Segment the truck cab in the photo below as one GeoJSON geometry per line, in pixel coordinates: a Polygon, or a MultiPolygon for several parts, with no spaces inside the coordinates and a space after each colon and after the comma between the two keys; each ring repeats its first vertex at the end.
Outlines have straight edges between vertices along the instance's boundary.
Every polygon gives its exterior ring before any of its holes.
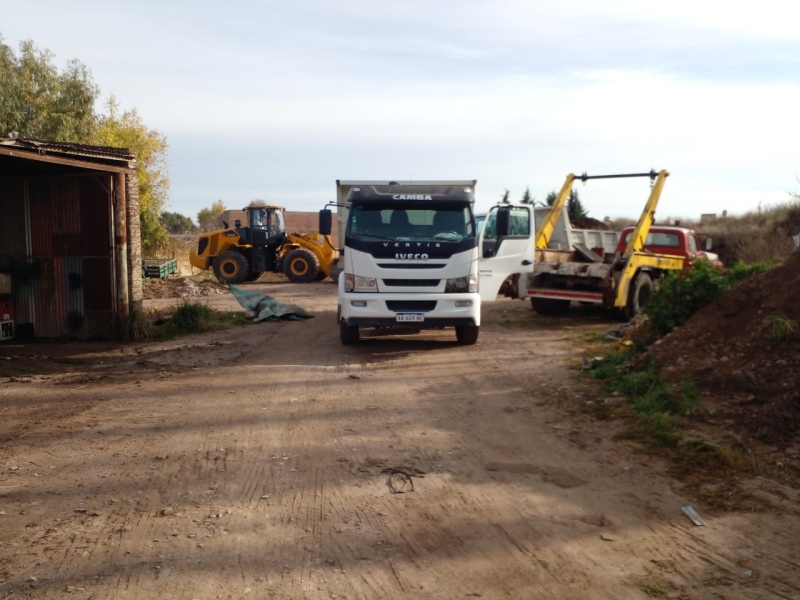
{"type": "MultiPolygon", "coordinates": [[[[656,254],[679,256],[683,258],[685,268],[695,259],[707,259],[715,268],[722,268],[723,264],[719,259],[717,254],[701,249],[696,233],[690,229],[676,226],[652,225],[643,245],[644,251],[656,254]]],[[[623,229],[617,248],[617,252],[623,252],[634,230],[633,226],[623,229]]]]}

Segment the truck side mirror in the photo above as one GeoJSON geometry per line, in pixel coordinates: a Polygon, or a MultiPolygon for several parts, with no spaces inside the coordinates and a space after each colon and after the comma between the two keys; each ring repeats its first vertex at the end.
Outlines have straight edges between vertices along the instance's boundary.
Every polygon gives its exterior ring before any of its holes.
{"type": "Polygon", "coordinates": [[[510,226],[510,208],[499,208],[497,214],[496,227],[497,237],[498,241],[504,237],[509,236],[510,226]]]}
{"type": "Polygon", "coordinates": [[[319,211],[319,233],[324,236],[330,235],[332,231],[332,211],[329,209],[323,209],[319,211]]]}

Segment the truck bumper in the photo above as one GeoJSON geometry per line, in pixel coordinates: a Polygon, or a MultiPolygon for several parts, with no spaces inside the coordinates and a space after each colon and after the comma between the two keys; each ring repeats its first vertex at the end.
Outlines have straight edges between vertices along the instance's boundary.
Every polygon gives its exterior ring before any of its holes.
{"type": "Polygon", "coordinates": [[[339,320],[349,325],[372,327],[399,327],[436,328],[469,325],[480,326],[480,297],[478,293],[449,294],[422,294],[411,296],[404,294],[382,293],[345,293],[339,295],[339,320]],[[398,320],[398,314],[403,319],[421,318],[422,320],[398,320]]]}

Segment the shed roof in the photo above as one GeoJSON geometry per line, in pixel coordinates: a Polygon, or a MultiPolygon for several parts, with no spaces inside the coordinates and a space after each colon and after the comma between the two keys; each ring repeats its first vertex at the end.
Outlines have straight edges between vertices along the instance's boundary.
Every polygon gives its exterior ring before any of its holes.
{"type": "Polygon", "coordinates": [[[58,165],[58,169],[64,171],[83,169],[119,172],[126,172],[136,167],[136,159],[129,149],[64,142],[45,141],[32,138],[0,137],[0,174],[9,175],[28,175],[54,169],[51,165],[58,165]]]}

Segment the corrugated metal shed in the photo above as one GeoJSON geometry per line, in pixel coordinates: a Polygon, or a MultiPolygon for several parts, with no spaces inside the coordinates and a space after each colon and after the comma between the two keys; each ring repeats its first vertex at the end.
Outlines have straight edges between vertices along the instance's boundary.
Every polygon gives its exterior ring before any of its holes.
{"type": "Polygon", "coordinates": [[[16,327],[18,334],[45,338],[68,337],[85,339],[119,337],[130,307],[141,301],[128,275],[142,259],[138,244],[138,181],[132,188],[130,178],[136,178],[135,159],[126,149],[0,137],[0,273],[9,273],[12,285],[11,298],[16,308],[16,327]],[[137,243],[129,244],[129,238],[135,238],[137,243]]]}

